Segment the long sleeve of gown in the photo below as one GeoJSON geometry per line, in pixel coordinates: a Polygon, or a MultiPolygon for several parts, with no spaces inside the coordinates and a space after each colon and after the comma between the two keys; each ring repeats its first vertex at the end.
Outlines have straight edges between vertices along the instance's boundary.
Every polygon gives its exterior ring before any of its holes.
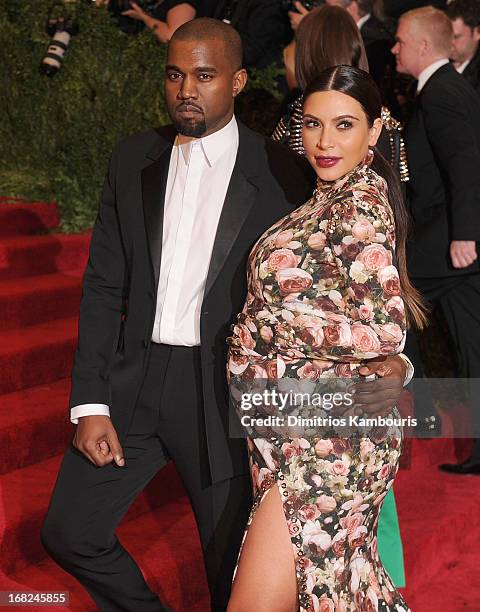
{"type": "Polygon", "coordinates": [[[332,205],[325,233],[324,257],[333,263],[330,282],[331,288],[327,298],[336,305],[336,310],[326,313],[327,323],[323,328],[323,342],[314,350],[327,359],[345,361],[370,359],[382,355],[400,354],[405,342],[406,322],[395,255],[395,232],[392,212],[380,199],[376,200],[368,193],[358,192],[332,205]]]}

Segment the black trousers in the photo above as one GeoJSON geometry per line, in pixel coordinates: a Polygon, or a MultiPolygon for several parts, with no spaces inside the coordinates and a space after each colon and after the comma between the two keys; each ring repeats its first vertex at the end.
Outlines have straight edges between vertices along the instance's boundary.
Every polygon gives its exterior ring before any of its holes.
{"type": "MultiPolygon", "coordinates": [[[[434,305],[439,304],[442,309],[456,348],[461,377],[472,379],[470,385],[470,406],[472,410],[472,420],[478,436],[480,425],[480,278],[479,273],[451,277],[431,278],[419,278],[413,279],[414,284],[428,302],[434,305]]],[[[416,369],[423,373],[420,357],[416,343],[412,341],[412,335],[408,334],[406,343],[405,352],[412,360],[416,369]]],[[[480,439],[476,438],[472,458],[480,463],[480,439]]]]}
{"type": "Polygon", "coordinates": [[[115,535],[115,529],[136,497],[153,477],[169,460],[173,460],[187,490],[195,515],[202,544],[212,603],[212,611],[226,610],[234,568],[251,505],[250,475],[243,475],[211,485],[208,474],[208,455],[205,441],[200,369],[199,347],[176,347],[152,344],[147,372],[124,447],[125,467],[118,467],[114,462],[98,468],[72,445],[68,447],[63,458],[41,534],[42,543],[52,558],[85,587],[102,611],[157,612],[166,609],[145,581],[139,567],[115,535]]]}

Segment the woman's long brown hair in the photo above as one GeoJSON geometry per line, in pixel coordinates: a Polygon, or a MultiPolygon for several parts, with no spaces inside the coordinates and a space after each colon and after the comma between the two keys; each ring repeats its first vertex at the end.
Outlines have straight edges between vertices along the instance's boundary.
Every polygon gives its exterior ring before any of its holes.
{"type": "Polygon", "coordinates": [[[357,67],[368,72],[368,62],[361,34],[352,16],[344,9],[338,6],[323,5],[311,11],[299,24],[296,34],[295,74],[297,82],[302,91],[313,78],[325,69],[332,66],[344,64],[357,67]]]}

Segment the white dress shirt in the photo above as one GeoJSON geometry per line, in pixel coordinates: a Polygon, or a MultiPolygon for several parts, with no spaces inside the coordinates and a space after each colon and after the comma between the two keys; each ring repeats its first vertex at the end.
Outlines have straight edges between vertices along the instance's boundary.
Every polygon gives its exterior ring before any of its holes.
{"type": "Polygon", "coordinates": [[[359,19],[356,23],[357,26],[360,31],[362,27],[369,19],[370,19],[371,15],[370,13],[367,13],[359,19]]]}
{"type": "Polygon", "coordinates": [[[426,83],[435,72],[441,67],[446,64],[450,63],[449,58],[444,58],[436,61],[431,64],[421,72],[418,78],[417,89],[417,94],[422,90],[426,83]]]}
{"type": "MultiPolygon", "coordinates": [[[[178,137],[173,146],[169,166],[166,189],[160,270],[152,341],[166,344],[190,346],[200,345],[200,313],[209,266],[218,224],[237,155],[239,139],[237,122],[233,116],[231,121],[223,128],[205,137],[178,144],[178,137]]],[[[110,416],[109,407],[104,404],[82,404],[72,408],[70,416],[72,422],[76,424],[80,416],[99,415],[110,416]]]]}
{"type": "Polygon", "coordinates": [[[175,147],[171,158],[166,190],[162,252],[157,299],[157,306],[152,338],[154,342],[176,345],[193,346],[200,344],[200,311],[217,227],[238,151],[238,127],[233,117],[229,124],[222,129],[206,137],[175,147]]]}
{"type": "Polygon", "coordinates": [[[456,68],[457,72],[461,73],[465,72],[464,71],[471,61],[472,58],[469,58],[469,59],[465,61],[456,68]]]}

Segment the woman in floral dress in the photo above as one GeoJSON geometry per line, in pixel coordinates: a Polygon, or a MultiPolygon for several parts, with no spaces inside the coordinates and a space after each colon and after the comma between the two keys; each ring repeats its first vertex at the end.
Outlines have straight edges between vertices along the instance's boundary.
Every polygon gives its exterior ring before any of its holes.
{"type": "MultiPolygon", "coordinates": [[[[343,64],[355,66],[369,72],[367,56],[361,33],[355,21],[348,11],[340,6],[325,4],[308,13],[301,21],[295,35],[295,75],[301,92],[315,76],[328,67],[343,64]]],[[[392,486],[383,504],[378,527],[378,545],[380,557],[396,587],[405,586],[405,577],[402,544],[393,488],[392,486]]],[[[400,123],[393,118],[388,108],[384,106],[382,110],[383,129],[376,147],[399,175],[404,192],[406,183],[409,179],[405,148],[400,123]]],[[[272,136],[273,139],[279,141],[301,155],[305,155],[302,138],[303,122],[303,94],[298,95],[288,106],[287,111],[278,124],[272,136]]]]}
{"type": "MultiPolygon", "coordinates": [[[[409,281],[405,261],[406,214],[397,181],[387,162],[373,149],[381,132],[381,102],[378,90],[368,73],[348,65],[327,69],[306,88],[303,112],[303,141],[307,157],[318,175],[318,187],[309,201],[266,231],[252,249],[248,264],[248,296],[231,336],[227,370],[231,387],[254,387],[257,382],[281,382],[356,377],[362,364],[381,355],[397,354],[402,351],[407,325],[413,322],[420,328],[426,322],[421,299],[409,281]]],[[[274,429],[247,430],[254,501],[234,579],[228,612],[287,612],[408,611],[408,607],[386,573],[378,557],[376,534],[379,510],[397,472],[403,437],[401,426],[373,429],[369,435],[326,435],[323,430],[308,434],[280,433],[274,429]]],[[[399,416],[395,406],[391,416],[399,416]]]]}

